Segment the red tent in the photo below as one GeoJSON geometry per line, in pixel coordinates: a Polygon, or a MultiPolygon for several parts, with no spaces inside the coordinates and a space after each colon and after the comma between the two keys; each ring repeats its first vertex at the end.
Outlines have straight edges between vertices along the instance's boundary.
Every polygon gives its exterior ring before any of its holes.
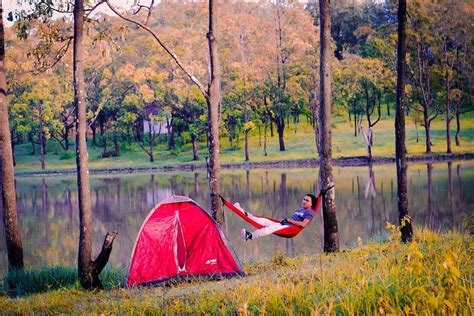
{"type": "Polygon", "coordinates": [[[202,207],[188,197],[180,196],[173,196],[164,200],[153,208],[145,220],[140,230],[132,252],[130,268],[126,283],[127,286],[142,284],[153,284],[192,276],[223,277],[243,275],[243,270],[236,255],[231,249],[225,236],[217,224],[202,207]]]}

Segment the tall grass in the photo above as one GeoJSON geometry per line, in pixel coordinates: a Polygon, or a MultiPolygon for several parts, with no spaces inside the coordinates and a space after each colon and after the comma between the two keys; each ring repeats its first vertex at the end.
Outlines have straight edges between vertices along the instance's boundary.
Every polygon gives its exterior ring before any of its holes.
{"type": "Polygon", "coordinates": [[[108,290],[89,292],[72,287],[59,289],[15,299],[0,296],[0,310],[5,313],[137,314],[267,314],[271,315],[318,314],[427,314],[472,315],[474,294],[472,283],[473,263],[473,236],[452,232],[440,234],[427,230],[415,230],[415,242],[408,244],[400,244],[397,230],[389,225],[391,232],[384,241],[371,241],[365,244],[360,241],[357,247],[336,253],[288,258],[277,252],[271,260],[243,264],[247,277],[217,281],[199,281],[182,283],[168,287],[128,288],[109,287],[108,290]]]}

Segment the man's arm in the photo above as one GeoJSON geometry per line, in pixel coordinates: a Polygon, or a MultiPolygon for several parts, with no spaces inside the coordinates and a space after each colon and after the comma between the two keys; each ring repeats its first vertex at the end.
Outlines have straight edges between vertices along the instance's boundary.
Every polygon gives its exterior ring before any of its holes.
{"type": "Polygon", "coordinates": [[[312,221],[312,217],[311,219],[305,219],[302,221],[298,221],[290,219],[287,219],[288,223],[290,223],[296,226],[304,228],[305,227],[312,221]]]}

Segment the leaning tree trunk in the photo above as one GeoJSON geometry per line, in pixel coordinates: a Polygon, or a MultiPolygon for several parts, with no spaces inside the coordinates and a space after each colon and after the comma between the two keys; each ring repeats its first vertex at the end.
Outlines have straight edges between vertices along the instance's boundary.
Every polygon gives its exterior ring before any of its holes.
{"type": "MultiPolygon", "coordinates": [[[[405,106],[404,101],[406,61],[406,0],[399,0],[398,13],[398,32],[397,55],[397,89],[395,126],[397,182],[398,204],[399,223],[401,226],[401,238],[402,242],[408,242],[412,240],[412,228],[411,219],[408,213],[407,182],[407,171],[405,135],[405,106]]],[[[428,137],[427,142],[427,150],[428,152],[429,139],[428,137]]],[[[427,126],[428,130],[427,135],[429,138],[429,127],[427,126]]]]}
{"type": "Polygon", "coordinates": [[[9,271],[23,269],[24,265],[23,260],[23,250],[19,224],[18,220],[16,202],[16,195],[14,179],[13,157],[12,153],[11,136],[9,126],[7,99],[7,85],[5,71],[5,47],[3,21],[3,8],[1,0],[0,2],[0,151],[1,173],[1,184],[4,228],[7,249],[8,265],[9,271]]]}
{"type": "Polygon", "coordinates": [[[331,52],[330,41],[331,19],[330,0],[321,0],[320,3],[320,83],[320,130],[321,135],[320,152],[320,165],[321,187],[323,191],[330,189],[324,196],[323,207],[324,231],[324,252],[335,252],[339,250],[339,244],[338,227],[336,214],[335,193],[334,188],[331,188],[334,184],[332,169],[331,118],[331,95],[332,91],[331,80],[332,82],[331,73],[330,60],[331,52]]]}
{"type": "Polygon", "coordinates": [[[208,91],[207,103],[208,107],[208,115],[209,137],[208,141],[209,147],[209,180],[211,203],[213,217],[222,228],[224,223],[223,212],[219,197],[220,191],[220,175],[221,169],[219,157],[219,108],[221,88],[220,69],[218,58],[217,40],[215,30],[217,26],[217,4],[216,0],[209,0],[209,30],[207,34],[210,62],[210,81],[208,91]]]}
{"type": "Polygon", "coordinates": [[[88,155],[86,139],[87,122],[86,117],[86,108],[84,94],[85,89],[83,65],[83,42],[84,8],[83,0],[76,0],[74,7],[74,40],[73,63],[74,91],[74,99],[76,110],[76,156],[77,172],[80,225],[78,264],[79,279],[82,286],[87,289],[98,288],[102,287],[99,275],[107,262],[111,251],[116,232],[111,233],[107,233],[101,252],[94,262],[92,260],[92,219],[90,197],[89,175],[88,162],[88,155]]]}

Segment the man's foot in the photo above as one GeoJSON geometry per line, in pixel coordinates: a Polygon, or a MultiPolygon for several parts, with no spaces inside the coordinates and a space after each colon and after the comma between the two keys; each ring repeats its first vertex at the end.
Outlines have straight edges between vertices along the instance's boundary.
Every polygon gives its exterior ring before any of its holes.
{"type": "Polygon", "coordinates": [[[246,230],[247,229],[242,229],[241,232],[241,236],[242,240],[247,241],[247,240],[251,240],[252,238],[252,233],[246,230]]]}

